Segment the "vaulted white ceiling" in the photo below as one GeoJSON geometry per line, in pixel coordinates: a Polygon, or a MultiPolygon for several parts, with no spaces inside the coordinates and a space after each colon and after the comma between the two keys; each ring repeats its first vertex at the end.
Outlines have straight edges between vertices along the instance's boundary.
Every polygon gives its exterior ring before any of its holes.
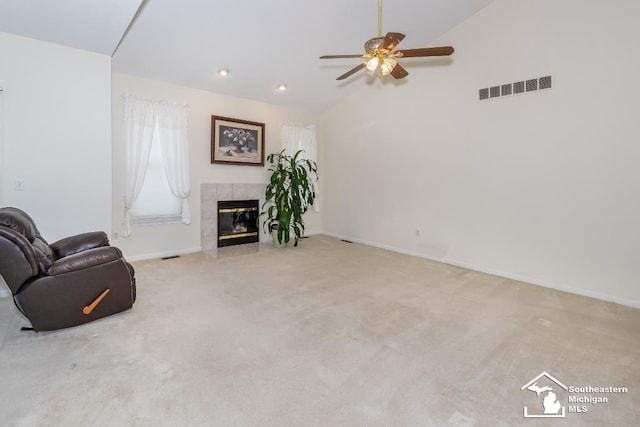
{"type": "MultiPolygon", "coordinates": [[[[363,52],[363,42],[377,35],[378,0],[324,0],[311,2],[296,0],[144,0],[138,9],[141,0],[1,0],[0,5],[0,31],[8,32],[106,54],[113,54],[112,67],[114,71],[131,74],[225,94],[276,104],[322,110],[354,90],[370,82],[370,77],[361,72],[344,81],[335,81],[336,77],[358,64],[358,59],[319,60],[322,54],[358,54],[363,52]],[[228,68],[231,72],[225,79],[215,74],[219,68],[228,68]],[[276,90],[277,84],[286,84],[289,88],[284,93],[276,90]]],[[[385,0],[383,7],[383,33],[392,31],[406,33],[402,48],[433,47],[433,40],[492,1],[490,0],[385,0]]],[[[402,61],[408,71],[430,59],[407,59],[402,61]]],[[[410,85],[412,77],[410,73],[406,83],[410,85]]]]}
{"type": "Polygon", "coordinates": [[[108,55],[112,55],[140,5],[142,0],[0,0],[0,31],[108,55]]]}

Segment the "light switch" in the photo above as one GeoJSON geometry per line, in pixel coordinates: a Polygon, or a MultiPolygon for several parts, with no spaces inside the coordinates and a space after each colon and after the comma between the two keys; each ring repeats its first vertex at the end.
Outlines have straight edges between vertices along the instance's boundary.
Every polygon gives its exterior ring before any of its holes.
{"type": "Polygon", "coordinates": [[[17,191],[24,191],[24,180],[16,180],[14,184],[14,190],[17,191]]]}

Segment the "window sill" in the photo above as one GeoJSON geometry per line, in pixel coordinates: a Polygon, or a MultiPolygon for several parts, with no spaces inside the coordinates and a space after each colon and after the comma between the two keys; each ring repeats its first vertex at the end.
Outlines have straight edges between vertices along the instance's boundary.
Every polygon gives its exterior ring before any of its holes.
{"type": "Polygon", "coordinates": [[[177,216],[150,217],[135,217],[131,220],[132,225],[139,226],[151,226],[156,225],[177,224],[182,223],[182,219],[179,215],[177,216]]]}

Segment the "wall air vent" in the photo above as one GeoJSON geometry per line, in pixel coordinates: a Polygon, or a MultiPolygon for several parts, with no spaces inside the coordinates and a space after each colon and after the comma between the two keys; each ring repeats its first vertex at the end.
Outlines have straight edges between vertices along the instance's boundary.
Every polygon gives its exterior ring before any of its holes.
{"type": "Polygon", "coordinates": [[[544,76],[546,77],[541,77],[537,80],[539,80],[539,88],[540,90],[544,89],[548,89],[552,87],[552,77],[550,76],[544,76]]]}
{"type": "Polygon", "coordinates": [[[519,94],[524,93],[525,86],[524,81],[521,81],[513,83],[514,90],[514,94],[519,94]]]}
{"type": "Polygon", "coordinates": [[[507,96],[514,94],[520,94],[552,88],[552,75],[542,77],[498,85],[485,88],[479,89],[479,100],[484,100],[507,96]]]}

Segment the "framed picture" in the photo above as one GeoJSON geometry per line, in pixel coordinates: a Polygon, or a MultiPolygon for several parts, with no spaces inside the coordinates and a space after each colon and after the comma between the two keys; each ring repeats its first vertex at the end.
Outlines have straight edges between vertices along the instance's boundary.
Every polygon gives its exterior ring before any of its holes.
{"type": "Polygon", "coordinates": [[[260,123],[212,115],[211,163],[254,166],[264,166],[264,141],[265,123],[260,123]]]}

